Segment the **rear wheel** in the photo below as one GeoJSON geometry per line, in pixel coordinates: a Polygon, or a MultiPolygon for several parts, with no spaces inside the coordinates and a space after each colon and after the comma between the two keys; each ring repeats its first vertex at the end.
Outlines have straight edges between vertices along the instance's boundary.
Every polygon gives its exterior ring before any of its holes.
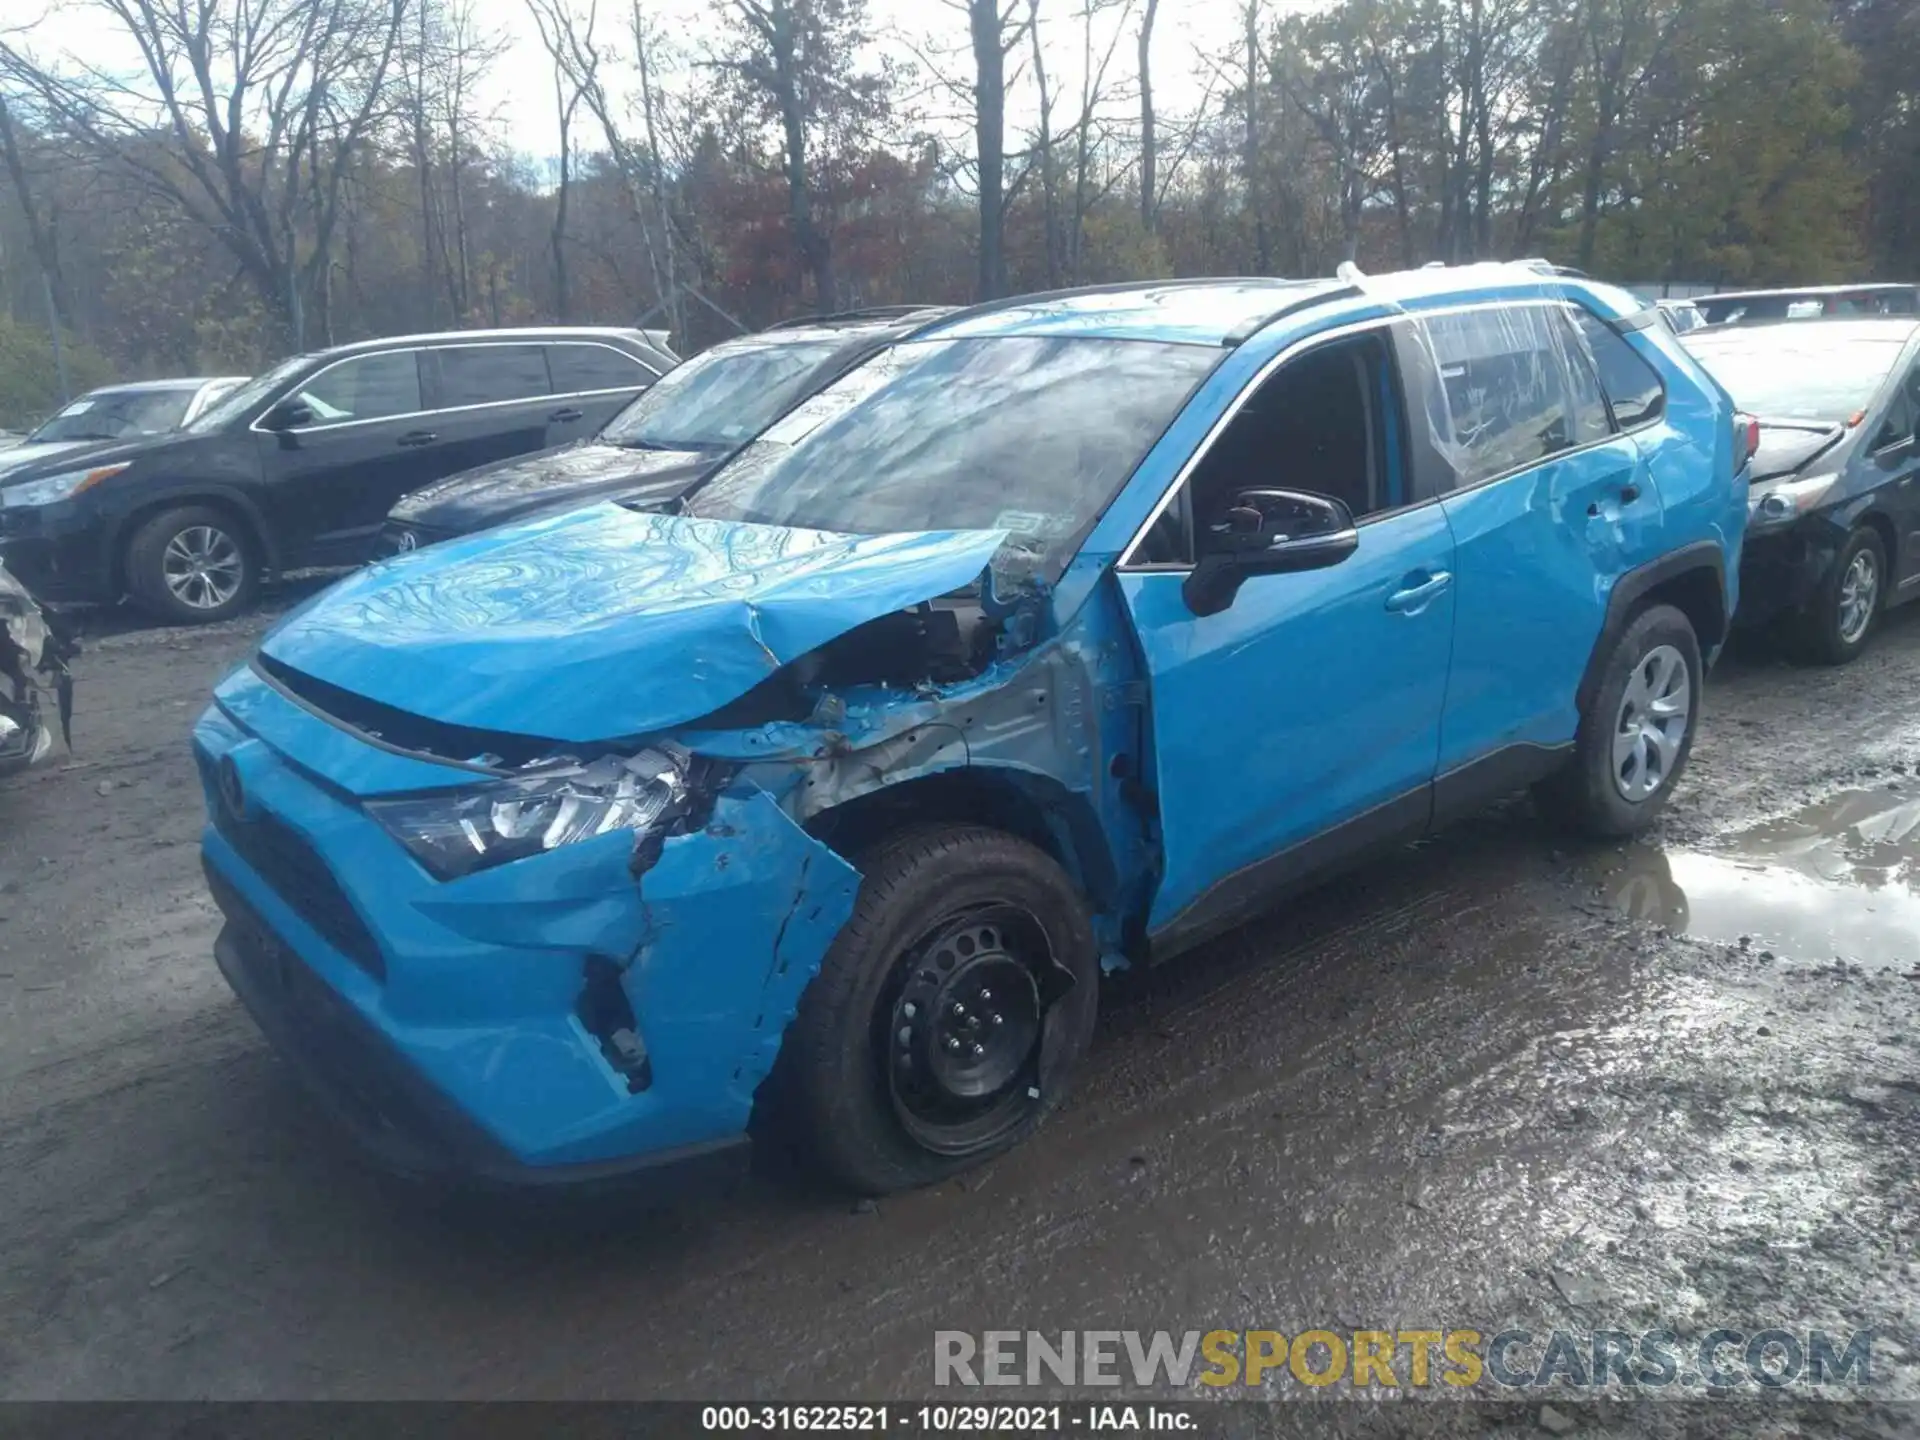
{"type": "Polygon", "coordinates": [[[1552,818],[1578,831],[1601,837],[1624,837],[1644,831],[1664,806],[1687,762],[1697,724],[1703,668],[1697,637],[1685,614],[1671,605],[1653,605],[1630,621],[1606,658],[1597,687],[1580,720],[1573,757],[1561,772],[1535,788],[1536,804],[1552,818]]]}
{"type": "Polygon", "coordinates": [[[1858,527],[1849,536],[1824,583],[1798,618],[1798,636],[1800,653],[1815,663],[1835,665],[1851,662],[1865,648],[1885,601],[1887,568],[1885,547],[1878,533],[1869,526],[1858,527]]]}
{"type": "Polygon", "coordinates": [[[232,617],[250,608],[258,588],[258,565],[250,536],[226,513],[210,507],[190,506],[161,512],[143,523],[128,542],[124,559],[127,585],[137,602],[157,617],[177,623],[207,623],[232,617]]]}
{"type": "Polygon", "coordinates": [[[942,826],[911,829],[883,842],[865,858],[857,905],[803,997],[775,1078],[808,1157],[834,1179],[874,1195],[931,1183],[1009,1149],[1023,1139],[1064,1096],[1072,1072],[1090,1042],[1097,1002],[1098,953],[1080,894],[1050,856],[1014,836],[975,826],[942,826]]]}

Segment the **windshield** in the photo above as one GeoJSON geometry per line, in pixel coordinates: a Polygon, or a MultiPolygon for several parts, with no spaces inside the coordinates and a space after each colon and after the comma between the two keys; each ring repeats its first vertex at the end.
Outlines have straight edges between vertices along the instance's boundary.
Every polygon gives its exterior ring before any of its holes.
{"type": "Polygon", "coordinates": [[[198,387],[190,386],[177,389],[97,390],[71,403],[27,437],[29,443],[64,442],[127,439],[174,430],[181,422],[198,387]]]}
{"type": "Polygon", "coordinates": [[[1696,342],[1689,348],[1743,410],[1766,419],[1841,423],[1868,407],[1904,347],[1905,335],[1871,338],[1834,336],[1819,329],[1756,330],[1737,344],[1696,342]]]}
{"type": "Polygon", "coordinates": [[[224,429],[230,422],[243,416],[278,388],[295,373],[310,363],[311,356],[294,356],[231,391],[206,410],[187,427],[188,434],[205,434],[224,429]]]}
{"type": "Polygon", "coordinates": [[[838,342],[769,344],[737,349],[720,348],[687,361],[667,373],[610,422],[598,438],[604,443],[654,449],[681,450],[733,448],[760,432],[798,399],[819,366],[837,351],[838,342]]]}
{"type": "Polygon", "coordinates": [[[684,509],[688,515],[856,534],[876,534],[955,529],[1003,529],[1020,561],[1007,569],[1056,570],[1223,353],[1218,347],[1094,338],[1003,337],[909,342],[893,346],[799,406],[692,494],[684,509]]]}

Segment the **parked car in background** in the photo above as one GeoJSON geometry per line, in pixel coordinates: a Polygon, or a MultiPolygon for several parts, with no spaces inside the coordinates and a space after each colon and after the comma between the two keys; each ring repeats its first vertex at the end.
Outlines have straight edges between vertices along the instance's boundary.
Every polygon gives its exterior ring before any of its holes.
{"type": "Polygon", "coordinates": [[[1920,317],[1836,321],[1816,326],[1779,324],[1700,331],[1684,344],[1759,422],[1742,581],[1742,623],[1786,622],[1806,657],[1833,664],[1852,660],[1866,644],[1881,610],[1920,596],[1920,346],[1920,317]]]}
{"type": "Polygon", "coordinates": [[[1842,286],[1824,286],[1727,292],[1693,299],[1709,325],[1745,324],[1790,319],[1832,318],[1920,314],[1920,289],[1910,284],[1869,284],[1842,286]]]}
{"type": "Polygon", "coordinates": [[[54,456],[105,442],[137,439],[175,431],[195,419],[221,397],[245,383],[246,376],[130,382],[89,391],[68,404],[0,456],[0,477],[54,456]]]}
{"type": "Polygon", "coordinates": [[[1705,326],[1708,322],[1698,305],[1687,299],[1662,299],[1656,302],[1659,313],[1665,318],[1676,334],[1683,334],[1705,326]]]}
{"type": "Polygon", "coordinates": [[[20,444],[25,439],[24,435],[20,432],[10,430],[0,429],[0,451],[8,450],[20,444]]]}
{"type": "Polygon", "coordinates": [[[1533,781],[1555,817],[1603,836],[1637,833],[1660,811],[1687,763],[1707,668],[1731,614],[1747,492],[1731,402],[1648,309],[1626,292],[1508,264],[1325,281],[1163,281],[993,302],[920,326],[803,400],[663,514],[601,504],[504,527],[360,570],[287,618],[219,689],[194,734],[207,807],[204,868],[227,922],[215,949],[222,972],[296,1070],[391,1164],[537,1184],[738,1159],[751,1131],[797,1142],[827,1174],[865,1193],[934,1182],[1020,1142],[1065,1095],[1092,1036],[1103,973],[1174,956],[1261,911],[1291,887],[1533,781]]]}
{"type": "Polygon", "coordinates": [[[947,311],[931,307],[893,307],[825,317],[808,317],[714,346],[677,367],[616,416],[594,439],[462,473],[405,496],[392,511],[382,532],[379,554],[397,554],[498,524],[607,499],[643,507],[669,503],[805,395],[891,341],[947,311]]]}
{"type": "Polygon", "coordinates": [[[101,446],[68,461],[57,457],[0,474],[0,554],[45,601],[105,603],[129,595],[159,618],[186,623],[220,620],[248,608],[265,573],[307,566],[360,563],[370,555],[384,517],[399,496],[447,475],[593,433],[678,361],[652,337],[634,330],[555,328],[390,337],[292,358],[228,394],[173,435],[101,446]]]}

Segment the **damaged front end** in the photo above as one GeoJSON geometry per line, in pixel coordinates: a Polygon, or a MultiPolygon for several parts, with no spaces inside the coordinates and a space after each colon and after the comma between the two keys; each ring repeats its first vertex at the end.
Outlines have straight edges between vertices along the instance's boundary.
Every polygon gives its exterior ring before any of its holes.
{"type": "Polygon", "coordinates": [[[50,700],[56,710],[63,739],[71,750],[73,683],[68,661],[79,651],[76,639],[43,612],[25,587],[0,564],[0,776],[22,770],[46,757],[52,749],[53,736],[44,716],[44,703],[50,700]]]}
{"type": "MultiPolygon", "coordinates": [[[[860,855],[872,838],[916,814],[989,823],[1047,847],[1086,891],[1103,955],[1124,964],[1152,866],[1150,802],[1138,785],[1141,712],[1124,618],[1104,587],[1062,628],[1051,628],[1049,589],[1007,569],[999,535],[812,539],[622,514],[609,523],[677,539],[684,561],[637,606],[629,593],[603,617],[578,586],[569,625],[517,609],[522,646],[447,582],[431,597],[405,566],[370,573],[346,599],[297,616],[221,687],[194,735],[211,817],[203,848],[214,893],[230,921],[218,954],[230,981],[265,1029],[352,1124],[400,1166],[539,1180],[740,1145],[802,998],[857,903],[860,855]],[[387,633],[491,630],[463,686],[442,685],[433,667],[358,669],[364,636],[381,621],[387,633]],[[543,739],[499,720],[520,713],[556,721],[543,739]]],[[[543,563],[560,564],[550,530],[543,563]]]]}

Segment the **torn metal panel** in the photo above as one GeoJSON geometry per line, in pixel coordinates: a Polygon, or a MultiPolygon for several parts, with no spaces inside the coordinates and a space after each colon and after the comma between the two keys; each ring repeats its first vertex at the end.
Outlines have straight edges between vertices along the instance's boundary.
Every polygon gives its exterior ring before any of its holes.
{"type": "Polygon", "coordinates": [[[20,582],[0,566],[0,683],[0,773],[28,766],[44,758],[52,749],[52,736],[43,718],[42,697],[53,698],[63,737],[70,750],[72,741],[73,683],[68,663],[79,644],[52,623],[20,582]]]}
{"type": "Polygon", "coordinates": [[[451,546],[444,564],[431,552],[418,562],[369,568],[340,582],[324,605],[290,616],[262,644],[266,658],[321,682],[447,725],[502,730],[508,717],[526,715],[528,731],[562,742],[585,742],[653,732],[714,712],[784,667],[863,624],[975,584],[1007,537],[999,530],[859,536],[646,514],[603,505],[520,526],[473,555],[451,546]]]}

